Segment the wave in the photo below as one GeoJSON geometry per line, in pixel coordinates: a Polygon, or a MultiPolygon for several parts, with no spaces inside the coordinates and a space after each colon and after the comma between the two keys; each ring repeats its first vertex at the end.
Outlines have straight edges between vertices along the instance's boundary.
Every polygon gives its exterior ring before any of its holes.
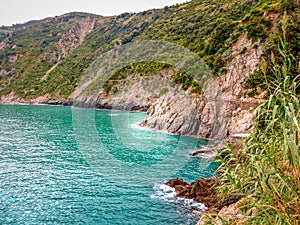
{"type": "Polygon", "coordinates": [[[162,199],[163,200],[167,202],[175,203],[184,205],[186,208],[197,211],[201,213],[208,209],[203,203],[200,203],[196,201],[193,199],[188,199],[180,197],[177,197],[177,194],[175,188],[173,188],[165,184],[155,184],[153,188],[155,193],[150,196],[152,198],[162,199]]]}
{"type": "Polygon", "coordinates": [[[111,113],[106,115],[110,116],[120,116],[120,114],[114,113],[111,113]]]}
{"type": "Polygon", "coordinates": [[[153,130],[147,127],[145,127],[138,125],[141,123],[139,122],[137,123],[130,124],[130,128],[131,127],[135,129],[146,130],[153,130]]]}
{"type": "Polygon", "coordinates": [[[146,130],[150,131],[157,132],[165,134],[172,135],[176,136],[176,134],[171,133],[165,130],[159,130],[151,128],[145,126],[141,126],[139,121],[138,123],[130,124],[130,128],[131,127],[135,129],[146,130]]]}

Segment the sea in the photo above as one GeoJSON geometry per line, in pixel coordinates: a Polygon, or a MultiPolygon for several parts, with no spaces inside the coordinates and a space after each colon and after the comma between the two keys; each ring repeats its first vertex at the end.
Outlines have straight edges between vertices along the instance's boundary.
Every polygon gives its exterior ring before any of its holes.
{"type": "Polygon", "coordinates": [[[175,190],[165,185],[165,182],[172,178],[180,177],[189,182],[195,181],[200,177],[212,177],[219,165],[212,160],[189,156],[190,152],[207,145],[207,141],[194,138],[170,134],[164,131],[158,131],[140,127],[139,123],[146,117],[146,113],[119,111],[108,111],[58,106],[26,105],[0,105],[0,224],[134,224],[168,225],[173,224],[196,224],[201,214],[205,209],[205,205],[191,200],[176,197],[175,190]]]}

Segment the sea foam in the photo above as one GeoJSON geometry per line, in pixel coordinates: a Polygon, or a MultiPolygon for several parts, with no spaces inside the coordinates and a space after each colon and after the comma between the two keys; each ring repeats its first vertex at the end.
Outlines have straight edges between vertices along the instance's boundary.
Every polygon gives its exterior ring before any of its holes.
{"type": "Polygon", "coordinates": [[[153,189],[155,193],[150,196],[152,198],[156,198],[161,199],[167,202],[175,203],[184,205],[187,208],[193,210],[195,210],[202,213],[203,212],[208,209],[203,203],[200,203],[194,200],[195,199],[189,199],[175,196],[177,195],[175,188],[173,188],[165,184],[155,184],[153,188],[153,189]]]}
{"type": "Polygon", "coordinates": [[[145,130],[161,133],[171,135],[177,135],[172,133],[171,133],[165,130],[159,130],[151,128],[145,126],[141,126],[139,121],[138,123],[130,124],[130,128],[131,127],[135,129],[145,130]]]}

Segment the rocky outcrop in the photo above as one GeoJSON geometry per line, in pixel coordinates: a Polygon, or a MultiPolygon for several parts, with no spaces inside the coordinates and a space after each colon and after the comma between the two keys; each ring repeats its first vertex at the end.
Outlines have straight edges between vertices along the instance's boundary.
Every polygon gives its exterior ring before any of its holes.
{"type": "Polygon", "coordinates": [[[59,105],[68,106],[72,106],[73,102],[71,101],[64,101],[57,99],[59,100],[49,100],[50,98],[51,97],[47,94],[43,96],[37,97],[36,99],[26,100],[23,99],[13,94],[15,93],[11,93],[7,95],[5,95],[0,97],[0,100],[1,104],[34,104],[53,105],[59,105]]]}
{"type": "Polygon", "coordinates": [[[252,40],[247,39],[246,34],[242,35],[239,40],[234,47],[233,46],[231,55],[232,59],[228,67],[228,71],[225,75],[218,77],[218,83],[220,84],[226,105],[226,116],[228,119],[227,124],[228,132],[232,135],[238,133],[247,133],[252,126],[253,125],[252,120],[253,109],[264,100],[247,97],[246,96],[247,89],[243,85],[245,78],[251,74],[255,71],[260,68],[260,58],[263,52],[263,48],[259,41],[253,43],[252,40]],[[242,49],[246,49],[247,50],[243,53],[242,49]]]}
{"type": "Polygon", "coordinates": [[[187,198],[189,199],[193,199],[199,202],[204,203],[206,207],[211,207],[217,204],[218,200],[215,191],[213,187],[215,180],[214,178],[207,179],[203,178],[201,178],[197,181],[193,183],[189,184],[181,179],[182,178],[175,178],[167,182],[167,185],[176,189],[178,198],[179,197],[187,198]]]}
{"type": "Polygon", "coordinates": [[[242,214],[240,209],[242,205],[246,205],[249,200],[249,198],[243,198],[227,206],[222,207],[218,213],[218,217],[217,218],[215,214],[205,213],[200,219],[197,224],[198,225],[204,225],[208,223],[207,215],[208,216],[213,216],[214,220],[214,224],[219,225],[221,225],[225,223],[228,224],[230,223],[233,224],[241,225],[246,223],[248,219],[252,218],[257,216],[257,208],[243,209],[247,211],[246,212],[242,214]]]}
{"type": "Polygon", "coordinates": [[[154,104],[150,107],[147,113],[147,118],[140,125],[145,126],[156,129],[164,130],[181,135],[187,135],[198,136],[202,137],[209,138],[212,131],[213,119],[210,106],[207,102],[207,99],[203,97],[196,97],[190,96],[186,91],[180,90],[176,93],[169,93],[161,98],[154,104]]]}
{"type": "Polygon", "coordinates": [[[13,94],[15,93],[10,93],[10,94],[3,96],[2,95],[0,99],[1,103],[6,104],[10,104],[25,103],[23,99],[21,99],[15,95],[13,94]]]}
{"type": "MultiPolygon", "coordinates": [[[[175,188],[177,197],[185,198],[188,199],[192,199],[197,202],[204,204],[208,210],[205,214],[209,214],[210,211],[216,211],[220,213],[218,214],[224,218],[236,218],[244,222],[245,217],[239,214],[238,206],[243,199],[240,197],[230,196],[224,199],[219,198],[216,191],[216,186],[217,178],[213,177],[209,179],[201,178],[197,181],[189,184],[180,178],[176,178],[172,179],[166,183],[169,187],[175,188]]],[[[207,224],[204,222],[207,222],[205,216],[202,216],[198,224],[207,224]]],[[[221,222],[217,224],[222,224],[221,222]]]]}
{"type": "Polygon", "coordinates": [[[103,88],[98,94],[98,96],[79,96],[75,101],[75,106],[80,107],[93,107],[101,109],[117,110],[138,111],[147,111],[154,102],[159,98],[172,93],[176,92],[176,89],[168,79],[174,72],[173,70],[162,70],[162,71],[155,73],[142,76],[138,74],[133,75],[129,78],[121,80],[114,80],[115,84],[108,94],[103,88]]]}
{"type": "Polygon", "coordinates": [[[226,74],[222,75],[215,80],[208,81],[203,96],[196,96],[183,91],[167,95],[157,100],[150,108],[147,114],[147,118],[143,121],[142,125],[152,128],[163,130],[182,135],[195,135],[202,138],[222,139],[226,136],[241,133],[248,133],[252,126],[252,116],[253,110],[262,100],[253,98],[245,97],[247,90],[243,85],[245,78],[259,68],[260,64],[260,59],[263,49],[259,42],[252,43],[252,40],[248,40],[245,33],[232,48],[229,52],[231,59],[226,74]]]}

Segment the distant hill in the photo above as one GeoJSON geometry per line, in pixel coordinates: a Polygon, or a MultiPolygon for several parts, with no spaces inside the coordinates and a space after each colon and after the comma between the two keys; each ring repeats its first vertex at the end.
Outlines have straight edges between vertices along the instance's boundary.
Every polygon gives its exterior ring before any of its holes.
{"type": "MultiPolygon", "coordinates": [[[[159,9],[150,10],[135,14],[125,13],[117,16],[107,17],[84,13],[70,13],[60,16],[33,21],[0,29],[0,96],[9,96],[13,98],[26,100],[35,99],[41,96],[46,96],[46,100],[67,100],[72,92],[76,89],[83,72],[98,55],[120,45],[140,40],[165,40],[185,47],[202,57],[216,75],[226,72],[227,66],[230,61],[230,49],[242,35],[246,34],[248,38],[254,41],[259,40],[262,45],[273,46],[273,37],[276,32],[276,26],[284,10],[288,9],[288,13],[297,15],[295,19],[299,18],[298,8],[289,6],[294,2],[285,3],[281,1],[259,0],[232,1],[224,0],[194,0],[187,3],[159,9]]],[[[158,65],[154,63],[146,64],[147,72],[156,72],[165,68],[165,65],[158,65]]],[[[175,80],[187,88],[191,85],[190,79],[183,78],[175,74],[175,80]]],[[[297,43],[298,33],[291,39],[293,43],[297,43]]],[[[294,25],[298,30],[300,25],[295,22],[294,25]]],[[[256,85],[250,80],[250,86],[256,85]]]]}
{"type": "Polygon", "coordinates": [[[23,23],[18,24],[14,24],[11,26],[2,26],[1,29],[6,30],[12,31],[25,28],[27,27],[41,23],[46,20],[44,19],[40,20],[33,20],[23,23]]]}

